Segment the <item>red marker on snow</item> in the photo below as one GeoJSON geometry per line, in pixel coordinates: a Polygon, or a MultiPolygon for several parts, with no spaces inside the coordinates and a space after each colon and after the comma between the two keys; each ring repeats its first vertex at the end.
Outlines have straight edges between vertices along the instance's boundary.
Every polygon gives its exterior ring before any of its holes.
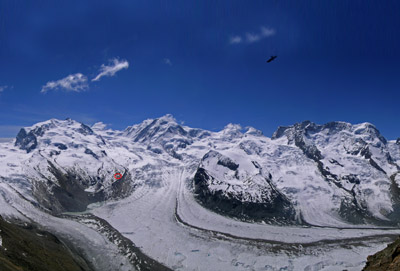
{"type": "Polygon", "coordinates": [[[114,178],[118,180],[122,178],[122,174],[118,173],[116,173],[115,175],[114,173],[114,178]]]}

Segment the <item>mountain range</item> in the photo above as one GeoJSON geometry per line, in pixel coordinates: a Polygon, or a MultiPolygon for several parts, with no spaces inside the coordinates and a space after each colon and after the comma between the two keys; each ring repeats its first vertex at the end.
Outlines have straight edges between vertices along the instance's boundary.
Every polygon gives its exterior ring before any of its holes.
{"type": "Polygon", "coordinates": [[[266,224],[278,226],[351,228],[356,227],[396,227],[400,225],[400,139],[388,140],[370,123],[352,124],[344,122],[332,122],[321,125],[307,121],[284,127],[278,127],[271,137],[264,136],[262,132],[252,127],[243,128],[239,125],[229,124],[222,130],[217,132],[180,125],[170,114],[156,119],[149,119],[120,131],[111,129],[101,122],[90,126],[70,119],[62,120],[53,119],[22,128],[12,142],[0,143],[0,214],[4,217],[21,217],[26,215],[22,209],[14,210],[17,197],[47,216],[61,217],[69,213],[86,212],[90,207],[100,203],[121,204],[138,191],[156,190],[166,186],[165,171],[184,172],[184,186],[196,203],[215,214],[246,223],[266,224]],[[122,179],[114,178],[115,173],[121,173],[122,179]]]}
{"type": "Polygon", "coordinates": [[[172,116],[167,115],[157,119],[150,119],[121,131],[110,130],[103,123],[96,123],[91,127],[70,119],[58,120],[54,119],[21,129],[12,144],[2,144],[0,166],[2,180],[16,184],[41,206],[54,213],[85,210],[88,204],[109,199],[126,197],[137,186],[148,184],[159,185],[157,173],[165,167],[184,167],[191,171],[193,192],[200,203],[218,212],[246,220],[256,220],[268,223],[290,223],[324,225],[345,223],[394,225],[400,222],[399,200],[400,166],[400,141],[387,141],[372,124],[366,123],[353,125],[343,122],[333,122],[321,125],[307,121],[287,127],[279,127],[271,138],[263,136],[262,132],[250,127],[245,131],[238,125],[229,124],[219,133],[179,125],[172,116]],[[119,171],[124,177],[115,181],[113,175],[119,171]]]}

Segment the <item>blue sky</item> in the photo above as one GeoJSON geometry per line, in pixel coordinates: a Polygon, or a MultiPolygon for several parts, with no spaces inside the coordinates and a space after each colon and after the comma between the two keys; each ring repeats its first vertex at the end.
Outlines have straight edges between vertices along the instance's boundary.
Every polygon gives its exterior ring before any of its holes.
{"type": "Polygon", "coordinates": [[[0,4],[0,137],[14,137],[20,126],[26,126],[51,118],[71,118],[89,124],[101,121],[117,129],[169,113],[189,126],[218,130],[231,122],[260,129],[269,137],[279,125],[288,125],[305,120],[321,123],[337,120],[355,123],[370,121],[390,140],[400,137],[399,112],[400,90],[400,41],[399,28],[400,1],[164,1],[38,1],[2,0],[0,4]],[[277,59],[270,63],[264,62],[272,55],[278,55],[277,59]]]}

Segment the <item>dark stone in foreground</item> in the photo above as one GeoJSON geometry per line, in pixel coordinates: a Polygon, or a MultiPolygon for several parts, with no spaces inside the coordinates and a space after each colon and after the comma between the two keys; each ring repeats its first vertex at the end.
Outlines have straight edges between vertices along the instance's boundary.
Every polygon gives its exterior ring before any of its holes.
{"type": "Polygon", "coordinates": [[[366,265],[362,271],[396,271],[400,270],[400,238],[393,243],[388,245],[384,250],[380,251],[373,255],[368,256],[366,265]]]}
{"type": "Polygon", "coordinates": [[[40,230],[33,225],[24,223],[20,225],[7,222],[0,217],[0,234],[2,241],[2,246],[0,246],[0,271],[7,271],[25,270],[34,271],[89,271],[93,270],[89,265],[84,258],[80,256],[77,252],[68,247],[55,236],[48,232],[40,230]]]}

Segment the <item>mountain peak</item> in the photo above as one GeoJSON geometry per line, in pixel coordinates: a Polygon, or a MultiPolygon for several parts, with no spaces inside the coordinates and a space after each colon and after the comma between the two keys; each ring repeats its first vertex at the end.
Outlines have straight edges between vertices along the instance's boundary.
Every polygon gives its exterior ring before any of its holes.
{"type": "Polygon", "coordinates": [[[123,134],[133,138],[135,142],[153,141],[165,137],[169,138],[175,135],[181,135],[186,136],[187,132],[184,128],[177,123],[175,118],[171,114],[167,114],[159,118],[144,120],[142,123],[128,127],[123,134]]]}
{"type": "Polygon", "coordinates": [[[247,129],[245,133],[247,135],[249,135],[262,136],[263,134],[263,132],[262,131],[250,126],[246,127],[246,129],[247,129]]]}
{"type": "Polygon", "coordinates": [[[243,136],[242,131],[242,127],[240,126],[242,125],[229,123],[229,124],[226,125],[223,130],[220,131],[220,132],[223,136],[229,138],[227,139],[239,138],[243,136]]]}
{"type": "Polygon", "coordinates": [[[315,129],[316,126],[318,126],[314,123],[308,120],[305,120],[305,121],[293,124],[294,125],[288,126],[279,126],[272,136],[271,139],[276,139],[280,138],[284,135],[288,136],[287,135],[287,134],[290,130],[292,134],[295,131],[299,131],[307,129],[315,129]]]}
{"type": "Polygon", "coordinates": [[[38,146],[40,142],[39,138],[45,137],[47,144],[52,141],[53,138],[57,136],[64,136],[71,137],[73,133],[81,134],[81,136],[93,135],[94,133],[92,129],[88,126],[84,124],[71,119],[61,120],[52,118],[46,121],[41,122],[37,123],[30,127],[21,128],[19,132],[16,137],[15,146],[16,146],[23,150],[26,150],[28,153],[33,150],[38,146]]]}
{"type": "Polygon", "coordinates": [[[50,119],[45,121],[39,122],[35,124],[30,127],[24,127],[25,130],[30,131],[42,127],[42,129],[47,129],[59,127],[68,127],[76,125],[76,126],[80,126],[82,124],[81,123],[76,121],[69,118],[62,120],[54,118],[52,118],[50,119]]]}
{"type": "Polygon", "coordinates": [[[307,121],[300,122],[290,126],[279,126],[272,136],[272,139],[276,139],[288,134],[288,133],[292,134],[296,131],[302,133],[316,133],[320,132],[324,130],[329,134],[334,134],[343,131],[347,131],[356,135],[367,135],[371,137],[375,137],[379,138],[383,142],[387,142],[380,133],[378,129],[372,124],[367,122],[358,124],[352,124],[347,122],[339,121],[334,121],[321,125],[315,123],[307,120],[307,121]]]}
{"type": "Polygon", "coordinates": [[[298,123],[296,123],[294,125],[295,127],[299,127],[299,128],[303,129],[311,125],[311,126],[316,124],[314,123],[309,120],[306,120],[298,123]]]}
{"type": "Polygon", "coordinates": [[[174,115],[168,114],[165,115],[158,118],[156,119],[159,120],[161,122],[177,123],[175,118],[172,116],[174,115]]]}
{"type": "Polygon", "coordinates": [[[241,125],[240,124],[236,124],[230,123],[226,125],[223,130],[228,131],[241,131],[242,129],[241,125]]]}
{"type": "Polygon", "coordinates": [[[98,122],[94,124],[90,127],[94,130],[105,130],[107,126],[108,125],[102,122],[98,122]]]}
{"type": "Polygon", "coordinates": [[[367,137],[369,139],[377,138],[382,142],[385,144],[387,143],[387,140],[382,136],[380,132],[376,127],[376,126],[368,122],[364,122],[359,124],[353,125],[353,130],[354,134],[359,135],[363,135],[367,137]]]}

